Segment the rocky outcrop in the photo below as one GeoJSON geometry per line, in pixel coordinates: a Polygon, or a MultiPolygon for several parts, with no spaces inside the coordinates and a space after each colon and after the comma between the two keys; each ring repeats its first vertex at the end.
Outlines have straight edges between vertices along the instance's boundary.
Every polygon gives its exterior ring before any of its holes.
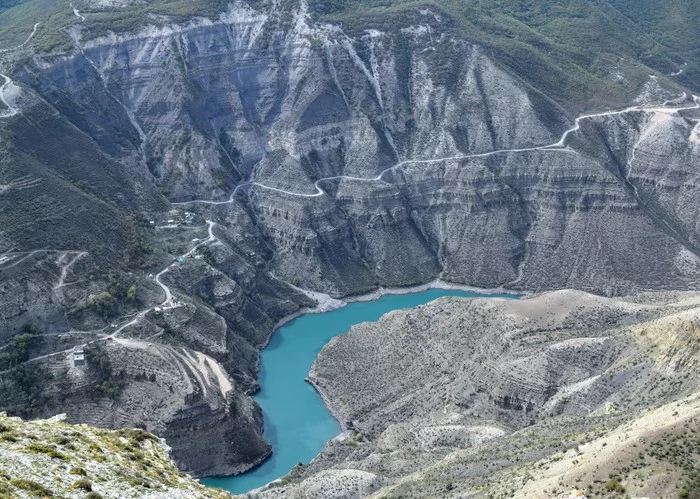
{"type": "MultiPolygon", "coordinates": [[[[339,296],[363,292],[381,285],[411,285],[440,277],[463,284],[533,290],[575,287],[612,295],[648,288],[684,289],[694,286],[699,270],[695,208],[697,148],[693,112],[643,111],[590,116],[577,122],[581,128],[563,136],[573,116],[500,66],[482,48],[459,37],[450,21],[426,9],[403,14],[399,26],[359,31],[313,22],[302,4],[290,14],[275,9],[259,11],[237,2],[220,19],[84,41],[74,32],[80,50],[66,56],[37,59],[20,78],[113,156],[144,168],[170,201],[212,200],[223,204],[193,203],[185,206],[214,218],[240,236],[231,242],[234,251],[257,254],[247,264],[259,265],[285,281],[339,296]],[[283,15],[289,17],[282,30],[274,21],[283,15]]],[[[638,104],[645,106],[692,107],[692,99],[657,78],[643,88],[638,104]]]]}
{"type": "MultiPolygon", "coordinates": [[[[305,3],[258,9],[236,1],[223,16],[176,24],[163,21],[139,31],[88,39],[84,18],[69,30],[75,46],[63,53],[35,54],[14,64],[11,102],[18,114],[2,119],[4,146],[13,153],[0,159],[0,250],[11,253],[11,261],[0,262],[0,320],[3,342],[29,322],[47,333],[69,333],[71,347],[83,333],[93,340],[114,331],[168,348],[188,348],[217,360],[235,380],[230,406],[201,407],[189,399],[181,411],[146,419],[157,432],[187,433],[193,425],[213,440],[234,443],[223,467],[235,472],[262,459],[270,449],[261,441],[259,414],[245,394],[256,390],[258,352],[282,320],[314,304],[297,287],[341,297],[389,286],[408,286],[439,278],[462,284],[536,291],[571,287],[613,296],[648,289],[696,289],[700,272],[697,219],[697,113],[694,98],[660,77],[640,89],[610,75],[630,99],[639,94],[635,109],[576,118],[565,100],[554,101],[455,27],[451,18],[428,9],[408,9],[390,22],[325,24],[310,16],[305,3]],[[120,292],[115,309],[100,315],[101,298],[114,286],[120,292]],[[167,316],[155,311],[172,298],[179,303],[167,316]],[[22,259],[37,249],[53,251],[50,257],[22,259]],[[88,253],[67,270],[70,257],[88,253]],[[240,433],[228,433],[234,419],[240,433]],[[186,263],[172,263],[187,253],[186,263]]],[[[503,410],[546,400],[548,381],[520,395],[504,379],[499,401],[503,410]]],[[[183,460],[183,466],[202,474],[217,472],[214,452],[202,468],[183,460]]],[[[115,360],[118,369],[130,370],[130,353],[115,360]]],[[[149,404],[146,390],[125,405],[149,404]]],[[[596,346],[601,366],[611,360],[596,346]]],[[[126,424],[111,415],[103,424],[126,424]]],[[[519,415],[510,424],[522,424],[527,416],[519,415]]]]}
{"type": "MultiPolygon", "coordinates": [[[[672,434],[697,413],[698,378],[694,367],[700,309],[697,295],[654,296],[641,299],[612,300],[574,291],[559,291],[516,300],[444,298],[413,310],[391,312],[375,323],[355,325],[349,334],[336,337],[320,352],[310,376],[344,426],[344,435],[327,445],[322,454],[302,470],[297,469],[284,480],[255,495],[262,497],[330,497],[318,491],[336,490],[333,497],[352,492],[354,474],[372,475],[377,497],[400,495],[420,496],[508,495],[525,473],[546,475],[562,492],[580,484],[541,470],[544,462],[555,462],[562,453],[569,462],[586,462],[587,477],[581,488],[599,476],[592,454],[581,460],[573,449],[588,442],[598,451],[628,430],[609,431],[659,405],[668,404],[663,410],[671,418],[661,423],[660,414],[623,428],[640,427],[651,436],[650,421],[672,434]],[[690,411],[670,416],[672,407],[686,407],[690,411]],[[690,396],[688,400],[677,405],[668,402],[690,396]]],[[[632,480],[631,468],[615,464],[608,471],[639,492],[655,490],[658,497],[668,492],[654,480],[632,480]]],[[[692,480],[692,473],[677,463],[678,481],[692,480]]],[[[550,497],[535,485],[525,497],[550,497]]],[[[646,442],[644,452],[659,457],[646,442]]]]}
{"type": "Polygon", "coordinates": [[[45,417],[61,409],[66,410],[68,420],[107,428],[138,427],[165,437],[180,468],[194,475],[211,474],[233,474],[249,467],[250,463],[270,453],[270,447],[260,436],[262,429],[262,416],[258,407],[246,396],[216,360],[201,353],[181,347],[155,344],[140,340],[115,338],[102,343],[89,344],[84,347],[86,362],[76,361],[73,350],[34,361],[17,371],[5,374],[1,390],[3,404],[16,413],[45,417]]]}
{"type": "Polygon", "coordinates": [[[5,497],[27,498],[31,497],[102,498],[213,498],[223,499],[231,496],[226,492],[208,489],[177,469],[170,456],[170,449],[164,442],[151,434],[139,429],[105,430],[83,425],[72,425],[65,422],[65,414],[50,419],[28,422],[0,413],[0,493],[5,497]]]}

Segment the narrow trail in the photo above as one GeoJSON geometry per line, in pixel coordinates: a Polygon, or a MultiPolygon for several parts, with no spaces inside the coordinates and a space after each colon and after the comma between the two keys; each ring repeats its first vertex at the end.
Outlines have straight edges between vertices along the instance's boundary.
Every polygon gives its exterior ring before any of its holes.
{"type": "Polygon", "coordinates": [[[16,266],[30,258],[39,253],[67,253],[63,250],[43,249],[38,249],[27,252],[17,253],[6,253],[1,256],[5,256],[5,257],[9,255],[15,257],[23,255],[19,260],[7,260],[0,264],[0,270],[5,270],[16,266]],[[8,266],[3,264],[8,263],[8,266]]]}
{"type": "Polygon", "coordinates": [[[0,49],[0,54],[3,53],[11,52],[22,48],[23,47],[28,44],[35,35],[38,29],[42,22],[38,22],[34,24],[33,29],[31,33],[25,41],[18,45],[17,46],[5,49],[0,49]]]}
{"type": "MultiPolygon", "coordinates": [[[[179,306],[174,301],[172,291],[167,285],[162,282],[161,277],[174,268],[172,263],[158,273],[154,279],[155,281],[165,294],[165,299],[159,305],[145,309],[139,312],[135,318],[116,329],[110,336],[115,337],[128,327],[138,323],[147,313],[156,308],[161,308],[165,310],[175,308],[179,306]]],[[[210,243],[219,241],[213,233],[213,229],[215,222],[207,220],[208,232],[208,238],[199,242],[186,253],[181,256],[188,257],[201,247],[210,243]]]]}
{"type": "MultiPolygon", "coordinates": [[[[580,129],[581,120],[618,115],[635,111],[673,113],[693,109],[700,109],[700,97],[692,95],[693,105],[678,108],[633,106],[621,110],[583,115],[575,119],[573,126],[565,131],[557,142],[542,146],[522,148],[505,149],[481,153],[420,160],[404,160],[384,170],[378,176],[365,178],[342,175],[322,178],[314,182],[315,193],[300,193],[272,187],[253,181],[245,182],[237,186],[226,201],[195,200],[184,202],[170,203],[176,206],[181,206],[198,203],[212,205],[220,205],[232,203],[238,190],[247,187],[258,187],[288,195],[309,198],[318,197],[328,193],[319,186],[322,182],[334,180],[346,180],[364,182],[379,181],[387,173],[408,164],[430,164],[450,160],[458,160],[488,157],[501,154],[539,151],[546,152],[565,152],[577,154],[566,146],[566,138],[580,129]]],[[[170,264],[155,276],[155,281],[165,294],[165,299],[158,305],[141,310],[130,320],[117,328],[113,333],[86,343],[85,345],[115,337],[127,328],[137,323],[144,318],[147,313],[157,308],[170,309],[178,307],[174,302],[172,292],[168,286],[162,282],[161,278],[174,267],[170,264]]],[[[207,219],[208,237],[194,246],[182,256],[188,257],[203,246],[219,240],[212,231],[216,223],[207,219]]],[[[34,250],[18,260],[4,267],[0,263],[0,270],[12,267],[40,252],[49,252],[57,250],[34,250]]],[[[63,286],[68,269],[85,253],[77,252],[78,254],[63,270],[58,287],[63,286]]],[[[25,362],[32,362],[67,353],[73,349],[67,349],[35,357],[25,362]]],[[[2,90],[12,81],[7,76],[1,75],[6,79],[5,83],[0,89],[0,100],[6,103],[2,90]]],[[[638,144],[635,143],[630,160],[634,161],[634,152],[638,144]]],[[[97,70],[93,63],[88,59],[89,63],[97,70]]],[[[123,105],[112,95],[119,104],[123,105]]],[[[9,371],[2,371],[1,374],[9,371]]]]}
{"type": "MultiPolygon", "coordinates": [[[[20,111],[9,103],[5,95],[5,91],[9,85],[13,83],[10,77],[4,74],[0,74],[5,79],[5,83],[0,88],[0,100],[7,108],[7,110],[0,113],[0,119],[12,117],[18,114],[20,111]]],[[[20,49],[30,42],[35,35],[42,22],[38,22],[34,24],[32,31],[26,40],[20,44],[14,47],[5,49],[0,49],[0,54],[14,51],[20,49]]]]}
{"type": "MultiPolygon", "coordinates": [[[[172,269],[171,265],[169,265],[156,275],[155,280],[165,294],[165,299],[158,305],[149,307],[138,312],[132,319],[118,327],[116,330],[111,333],[83,344],[86,345],[106,340],[109,338],[116,338],[122,331],[131,326],[136,324],[140,321],[151,311],[157,308],[161,308],[165,310],[176,308],[181,306],[173,302],[173,294],[169,287],[160,280],[162,276],[172,269]]],[[[213,232],[213,228],[217,223],[207,220],[208,235],[207,239],[199,242],[186,253],[182,256],[188,257],[201,247],[213,242],[220,242],[213,232]]],[[[72,351],[72,346],[71,348],[46,354],[28,359],[25,363],[33,362],[60,355],[67,354],[72,351]]],[[[73,265],[78,259],[87,254],[86,252],[77,252],[76,250],[77,255],[63,270],[59,284],[53,289],[56,289],[63,285],[69,267],[73,265]]],[[[59,252],[59,250],[35,250],[30,252],[19,260],[5,267],[0,266],[0,270],[12,267],[40,252],[59,252]]],[[[11,371],[11,370],[0,371],[0,375],[4,374],[11,371]]],[[[71,252],[61,252],[66,254],[71,252]]]]}
{"type": "Polygon", "coordinates": [[[633,106],[620,110],[582,115],[576,118],[573,126],[565,131],[557,142],[547,145],[522,148],[504,149],[481,153],[465,155],[458,155],[429,159],[418,160],[412,159],[402,161],[382,171],[375,177],[359,177],[344,175],[326,177],[316,180],[313,185],[316,191],[312,193],[302,193],[269,186],[255,181],[250,181],[238,184],[226,201],[196,200],[170,203],[176,206],[184,206],[192,204],[221,205],[233,203],[236,195],[240,189],[256,187],[292,196],[308,198],[320,197],[328,193],[319,185],[324,182],[336,180],[347,180],[359,182],[373,182],[381,180],[388,172],[393,171],[409,164],[429,164],[452,160],[462,160],[488,157],[501,154],[518,153],[539,151],[544,152],[565,152],[575,154],[577,152],[566,147],[566,141],[571,134],[579,130],[581,126],[581,121],[596,118],[619,115],[631,112],[639,111],[653,113],[659,112],[668,113],[676,113],[680,111],[700,108],[700,97],[692,96],[694,104],[690,106],[676,108],[662,107],[668,103],[677,103],[678,99],[664,103],[661,107],[651,107],[633,106]]]}
{"type": "Polygon", "coordinates": [[[79,18],[80,18],[81,22],[83,22],[86,20],[85,16],[81,15],[79,10],[78,10],[73,6],[73,2],[69,4],[73,11],[74,15],[79,18]]]}
{"type": "Polygon", "coordinates": [[[685,70],[687,65],[687,62],[681,66],[679,70],[668,74],[667,76],[673,77],[678,76],[679,76],[684,73],[685,70]]]}
{"type": "MultiPolygon", "coordinates": [[[[75,257],[62,268],[61,274],[59,280],[57,284],[53,289],[55,290],[60,288],[66,285],[65,281],[68,272],[73,265],[81,258],[87,255],[89,253],[82,251],[84,252],[78,252],[75,257]]],[[[61,259],[65,258],[71,252],[68,252],[61,256],[61,259]]]]}
{"type": "MultiPolygon", "coordinates": [[[[155,275],[155,281],[165,293],[165,300],[160,305],[160,307],[167,308],[173,308],[173,296],[170,288],[161,281],[161,277],[166,273],[171,270],[172,266],[170,265],[155,275]]],[[[202,246],[218,240],[213,233],[214,222],[208,220],[206,221],[208,228],[208,238],[196,244],[195,246],[182,256],[187,257],[191,255],[202,246]]],[[[118,330],[121,331],[123,327],[118,330]]]]}

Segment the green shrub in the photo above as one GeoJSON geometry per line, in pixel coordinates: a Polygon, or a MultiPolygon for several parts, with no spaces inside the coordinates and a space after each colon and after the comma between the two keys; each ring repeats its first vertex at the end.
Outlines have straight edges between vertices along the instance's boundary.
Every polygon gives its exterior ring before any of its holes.
{"type": "Polygon", "coordinates": [[[623,485],[615,478],[611,478],[606,484],[605,487],[607,491],[612,492],[618,493],[622,494],[625,493],[625,489],[623,485]]]}
{"type": "Polygon", "coordinates": [[[87,476],[87,473],[83,468],[79,467],[74,467],[68,472],[71,474],[82,476],[87,476]]]}
{"type": "Polygon", "coordinates": [[[53,492],[40,484],[30,480],[24,479],[15,479],[10,481],[10,484],[17,488],[18,488],[27,492],[31,495],[42,497],[53,497],[53,492]]]}
{"type": "Polygon", "coordinates": [[[118,430],[118,434],[130,440],[141,443],[147,440],[150,440],[155,442],[158,441],[157,437],[142,429],[136,428],[128,428],[124,429],[118,430]]]}
{"type": "Polygon", "coordinates": [[[16,435],[12,433],[2,433],[4,434],[0,434],[0,441],[15,442],[19,441],[16,435]]]}
{"type": "Polygon", "coordinates": [[[70,439],[63,435],[58,435],[60,436],[56,436],[53,440],[54,443],[61,445],[66,445],[70,443],[70,439]]]}
{"type": "Polygon", "coordinates": [[[53,458],[64,460],[64,461],[70,459],[66,455],[57,450],[53,447],[45,444],[37,443],[31,443],[26,447],[30,450],[38,453],[42,453],[48,455],[53,458]]]}
{"type": "Polygon", "coordinates": [[[92,491],[92,483],[88,480],[84,478],[80,479],[73,483],[72,487],[77,489],[81,489],[89,492],[92,491]]]}
{"type": "Polygon", "coordinates": [[[103,496],[100,494],[96,492],[93,491],[88,494],[87,493],[86,499],[103,499],[103,496]]]}

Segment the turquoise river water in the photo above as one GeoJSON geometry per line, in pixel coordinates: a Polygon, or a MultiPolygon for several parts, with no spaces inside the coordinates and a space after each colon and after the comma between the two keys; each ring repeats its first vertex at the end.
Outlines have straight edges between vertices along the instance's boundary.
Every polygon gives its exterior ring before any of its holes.
{"type": "Polygon", "coordinates": [[[254,397],[261,407],[264,415],[264,438],[271,443],[273,450],[272,456],[250,471],[237,476],[201,479],[203,484],[240,494],[262,486],[285,475],[299,462],[308,463],[320,452],[326,442],[340,433],[339,423],[329,413],[319,395],[305,379],[315,358],[325,344],[335,336],[346,333],[355,324],[379,319],[382,315],[393,310],[415,307],[444,296],[518,298],[511,294],[485,294],[455,290],[431,289],[426,291],[407,294],[385,295],[376,300],[350,303],[342,308],[318,314],[305,314],[281,327],[273,336],[269,344],[261,353],[260,381],[261,389],[254,397]]]}

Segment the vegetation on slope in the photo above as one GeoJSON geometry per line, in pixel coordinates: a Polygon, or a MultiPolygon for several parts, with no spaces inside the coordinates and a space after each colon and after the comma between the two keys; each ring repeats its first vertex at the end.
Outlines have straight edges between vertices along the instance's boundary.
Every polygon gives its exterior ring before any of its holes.
{"type": "Polygon", "coordinates": [[[0,497],[73,497],[98,499],[104,497],[214,498],[219,499],[231,497],[227,492],[206,488],[188,476],[178,471],[170,458],[168,448],[154,435],[138,429],[122,429],[113,431],[64,423],[60,417],[44,420],[29,422],[0,413],[0,497]]]}
{"type": "Polygon", "coordinates": [[[23,42],[31,31],[34,23],[41,21],[42,25],[32,42],[32,47],[39,51],[66,50],[72,48],[72,41],[65,29],[82,21],[73,13],[73,6],[89,18],[89,30],[92,37],[106,34],[111,31],[119,33],[132,31],[144,25],[144,21],[153,24],[161,24],[165,22],[184,22],[194,17],[214,17],[227,8],[227,0],[199,0],[195,2],[187,0],[151,0],[144,2],[134,2],[126,8],[119,7],[91,8],[90,3],[84,0],[12,0],[0,7],[0,45],[7,47],[15,46],[23,42]]]}
{"type": "MultiPolygon", "coordinates": [[[[695,34],[689,35],[697,24],[697,15],[691,7],[668,8],[664,2],[647,0],[648,10],[634,2],[598,0],[566,1],[502,0],[498,1],[476,0],[465,2],[457,0],[435,0],[424,2],[401,0],[313,0],[312,8],[320,19],[342,23],[345,29],[366,29],[368,25],[391,25],[390,18],[404,15],[419,8],[429,8],[439,15],[452,19],[461,35],[485,47],[523,79],[560,103],[568,102],[578,107],[587,102],[614,101],[641,85],[651,70],[664,74],[670,74],[683,68],[689,75],[700,67],[700,57],[694,47],[695,34]],[[642,12],[656,12],[653,16],[642,12]]],[[[695,84],[689,76],[682,82],[694,88],[695,84]]]]}
{"type": "MultiPolygon", "coordinates": [[[[343,24],[344,30],[362,32],[368,28],[393,29],[419,10],[430,9],[444,21],[451,23],[458,34],[487,48],[498,59],[531,85],[560,103],[567,103],[576,109],[616,102],[634,94],[646,79],[650,70],[664,74],[682,73],[677,75],[679,83],[697,89],[700,71],[700,55],[696,49],[699,43],[696,27],[700,21],[700,11],[692,2],[648,0],[569,0],[564,2],[552,0],[426,0],[310,0],[309,7],[316,20],[343,24]]],[[[69,0],[14,0],[0,9],[0,42],[6,46],[22,43],[36,21],[43,23],[30,45],[38,51],[67,50],[73,45],[66,28],[79,22],[85,38],[137,30],[147,24],[181,23],[195,17],[215,18],[227,8],[228,0],[210,0],[195,2],[184,0],[150,0],[146,2],[129,2],[127,7],[97,7],[81,0],[72,3],[86,18],[84,24],[73,12],[69,0]]],[[[272,3],[268,0],[248,0],[252,7],[260,9],[293,9],[298,7],[298,0],[272,3]]],[[[271,22],[268,31],[283,28],[284,23],[271,22]]]]}

